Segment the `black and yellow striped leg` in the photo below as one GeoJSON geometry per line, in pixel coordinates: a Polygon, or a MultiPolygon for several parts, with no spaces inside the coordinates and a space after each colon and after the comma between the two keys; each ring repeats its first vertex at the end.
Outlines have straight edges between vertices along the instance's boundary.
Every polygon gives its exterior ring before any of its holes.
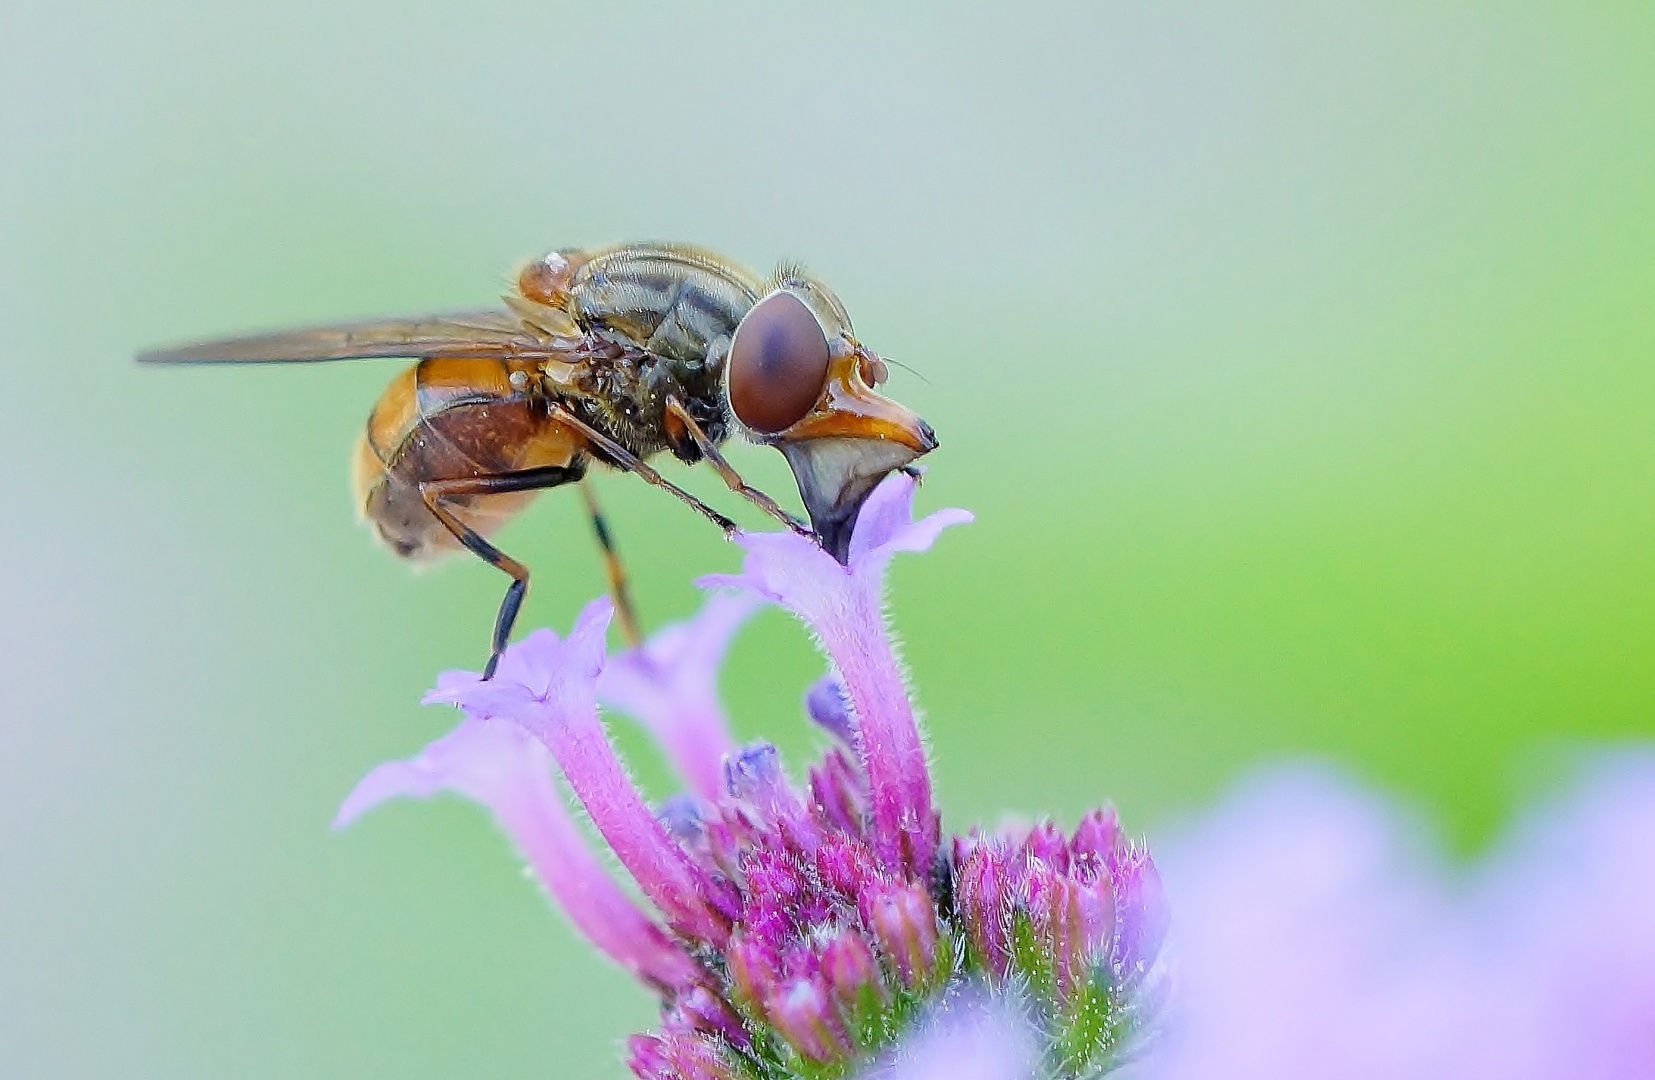
{"type": "Polygon", "coordinates": [[[632,649],[641,647],[643,640],[631,595],[627,576],[606,521],[596,498],[591,481],[583,478],[579,486],[597,539],[602,550],[609,586],[623,635],[632,649]]]}

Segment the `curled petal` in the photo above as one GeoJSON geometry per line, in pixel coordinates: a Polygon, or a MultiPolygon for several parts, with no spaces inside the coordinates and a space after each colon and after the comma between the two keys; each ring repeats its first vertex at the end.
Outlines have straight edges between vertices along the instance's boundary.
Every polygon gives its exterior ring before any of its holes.
{"type": "Polygon", "coordinates": [[[585,606],[566,640],[547,629],[537,630],[505,651],[493,679],[484,681],[479,673],[449,672],[440,677],[438,687],[424,695],[423,704],[457,704],[470,714],[484,718],[507,717],[531,729],[556,723],[561,714],[595,709],[595,683],[605,663],[605,634],[613,609],[606,597],[585,606]]]}
{"type": "Polygon", "coordinates": [[[424,798],[450,791],[482,805],[530,865],[539,880],[579,930],[611,958],[640,977],[663,987],[686,985],[698,972],[694,962],[616,886],[578,831],[552,786],[547,749],[511,722],[468,717],[450,733],[434,741],[413,758],[385,763],[370,771],[343,802],[334,824],[342,829],[379,804],[398,797],[424,798]]]}
{"type": "Polygon", "coordinates": [[[905,474],[896,474],[876,489],[864,506],[857,530],[852,537],[849,556],[851,563],[875,559],[886,560],[898,552],[920,553],[928,550],[943,530],[953,525],[972,522],[973,514],[957,507],[941,510],[915,522],[912,516],[912,500],[918,482],[905,474]]]}

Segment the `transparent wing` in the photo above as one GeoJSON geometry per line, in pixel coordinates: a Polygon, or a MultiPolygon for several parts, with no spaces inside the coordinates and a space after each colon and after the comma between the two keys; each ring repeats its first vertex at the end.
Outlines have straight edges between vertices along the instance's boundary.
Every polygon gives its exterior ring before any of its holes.
{"type": "Polygon", "coordinates": [[[545,358],[554,355],[548,339],[528,328],[516,314],[496,309],[443,315],[371,320],[218,340],[139,353],[138,362],[160,364],[273,363],[301,363],[380,358],[418,359],[433,356],[464,358],[545,358]]]}

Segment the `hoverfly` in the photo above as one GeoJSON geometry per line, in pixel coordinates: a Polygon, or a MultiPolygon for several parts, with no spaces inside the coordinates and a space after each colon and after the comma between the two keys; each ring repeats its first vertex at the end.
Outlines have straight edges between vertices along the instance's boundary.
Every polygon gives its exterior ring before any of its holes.
{"type": "MultiPolygon", "coordinates": [[[[494,671],[529,585],[529,568],[492,544],[490,537],[541,490],[583,480],[591,463],[633,473],[675,496],[728,534],[735,523],[661,475],[647,460],[665,450],[684,462],[707,461],[730,489],[844,562],[858,511],[879,480],[937,447],[930,425],[874,389],[888,377],[884,362],[855,338],[844,306],[825,285],[797,269],[783,268],[767,280],[714,253],[681,244],[639,243],[592,250],[558,250],[523,268],[502,309],[343,324],[202,343],[140,354],[145,363],[293,363],[380,358],[418,360],[393,380],[371,413],[353,459],[359,511],[396,556],[421,562],[466,549],[512,577],[495,620],[485,678],[494,671]],[[779,449],[790,465],[809,519],[808,528],[768,496],[747,484],[717,449],[733,434],[779,449]]],[[[635,644],[637,632],[619,563],[590,490],[582,484],[624,627],[635,644]]]]}

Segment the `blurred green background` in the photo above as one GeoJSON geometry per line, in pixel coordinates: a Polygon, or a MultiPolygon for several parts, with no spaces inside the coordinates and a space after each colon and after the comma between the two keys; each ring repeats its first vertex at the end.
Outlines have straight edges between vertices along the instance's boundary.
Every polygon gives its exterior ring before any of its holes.
{"type": "MultiPolygon", "coordinates": [[[[363,770],[444,730],[453,717],[415,704],[439,668],[477,664],[502,581],[471,561],[412,577],[352,522],[346,453],[393,365],[140,372],[128,358],[140,346],[301,322],[488,303],[520,261],[552,247],[645,237],[693,239],[761,267],[799,257],[836,287],[871,347],[911,366],[892,385],[942,436],[922,503],[972,507],[979,519],[895,570],[893,609],[930,727],[945,813],[954,825],[1045,808],[1066,818],[1109,796],[1147,831],[1210,800],[1239,769],[1288,753],[1328,756],[1430,808],[1456,850],[1475,850],[1567,745],[1655,731],[1655,7],[1584,0],[937,4],[76,3],[0,7],[0,435],[7,464],[0,762],[0,1076],[618,1076],[617,1040],[652,1019],[647,998],[577,943],[470,806],[395,806],[336,836],[329,816],[363,770]]],[[[624,477],[602,484],[647,619],[657,623],[692,610],[691,574],[734,567],[733,552],[687,511],[624,477]]],[[[796,697],[820,666],[796,627],[770,612],[737,643],[725,684],[740,733],[809,751],[796,697]]],[[[548,496],[504,536],[539,572],[527,622],[560,626],[603,585],[573,496],[548,496]]],[[[740,448],[734,460],[778,494],[789,485],[769,451],[740,448]]],[[[644,783],[665,791],[662,767],[623,732],[644,783]]]]}

